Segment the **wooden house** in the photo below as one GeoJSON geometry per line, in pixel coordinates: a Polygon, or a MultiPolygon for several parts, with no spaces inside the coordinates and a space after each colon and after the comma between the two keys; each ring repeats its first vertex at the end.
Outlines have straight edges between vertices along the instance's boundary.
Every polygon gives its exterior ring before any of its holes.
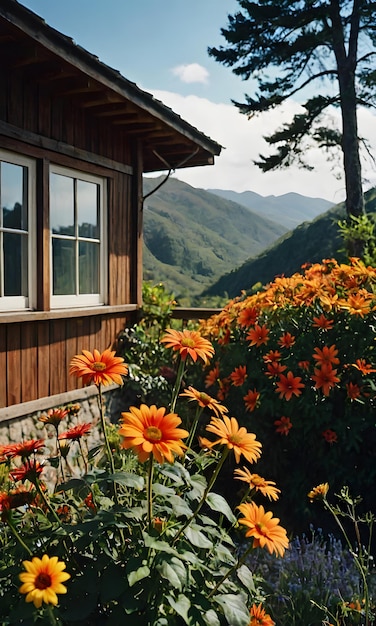
{"type": "Polygon", "coordinates": [[[164,105],[68,38],[46,24],[44,20],[14,0],[0,0],[0,369],[0,421],[56,404],[78,385],[68,374],[68,365],[72,356],[85,348],[102,350],[110,346],[141,305],[142,259],[142,177],[144,173],[212,164],[221,147],[164,105]]]}

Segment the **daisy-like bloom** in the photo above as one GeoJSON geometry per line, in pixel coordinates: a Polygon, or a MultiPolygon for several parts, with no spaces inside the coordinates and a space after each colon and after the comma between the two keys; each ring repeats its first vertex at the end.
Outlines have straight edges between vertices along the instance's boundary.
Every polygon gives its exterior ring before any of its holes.
{"type": "Polygon", "coordinates": [[[334,431],[330,429],[326,429],[322,434],[323,438],[330,444],[337,443],[338,439],[337,435],[334,431]]]}
{"type": "Polygon", "coordinates": [[[18,487],[7,492],[0,492],[0,512],[4,512],[13,509],[30,504],[34,501],[35,493],[33,489],[27,488],[23,486],[18,487]]]}
{"type": "Polygon", "coordinates": [[[277,362],[281,359],[282,353],[278,350],[270,350],[269,352],[264,355],[262,357],[265,362],[266,363],[270,363],[277,362]]]}
{"type": "Polygon", "coordinates": [[[64,432],[59,435],[59,440],[66,439],[73,441],[77,441],[78,440],[85,435],[88,434],[92,426],[92,423],[84,423],[82,424],[78,424],[74,426],[68,430],[64,432]]]}
{"type": "Polygon", "coordinates": [[[324,499],[326,496],[328,492],[329,488],[329,484],[327,483],[321,483],[310,491],[308,494],[308,498],[312,501],[315,499],[324,499]]]}
{"type": "Polygon", "coordinates": [[[230,374],[230,378],[233,385],[236,386],[242,386],[244,383],[247,377],[246,366],[238,366],[240,367],[236,367],[234,371],[230,374]]]}
{"type": "Polygon", "coordinates": [[[237,508],[244,517],[238,519],[239,523],[244,525],[248,528],[245,537],[253,537],[253,548],[257,547],[266,548],[270,554],[274,553],[282,557],[288,545],[286,530],[279,525],[279,518],[273,518],[273,512],[266,512],[262,505],[258,506],[254,502],[239,504],[237,508]]]}
{"type": "Polygon", "coordinates": [[[18,468],[14,469],[10,471],[10,475],[14,481],[23,481],[28,480],[34,484],[35,484],[38,478],[42,472],[44,468],[41,464],[37,461],[28,460],[25,464],[18,468]]]}
{"type": "Polygon", "coordinates": [[[259,312],[257,308],[252,306],[241,310],[237,318],[237,322],[239,326],[248,328],[248,327],[252,326],[256,323],[258,316],[259,312]]]}
{"type": "Polygon", "coordinates": [[[295,342],[295,336],[291,335],[291,333],[287,332],[286,332],[279,338],[278,343],[279,345],[284,348],[290,348],[295,342]]]}
{"type": "Polygon", "coordinates": [[[226,399],[229,393],[230,389],[230,379],[226,378],[225,378],[221,380],[218,380],[219,389],[217,393],[217,398],[222,402],[226,399]]]}
{"type": "Polygon", "coordinates": [[[317,317],[313,317],[313,322],[312,326],[315,328],[319,328],[323,330],[328,330],[332,328],[334,323],[334,321],[329,319],[323,314],[321,314],[321,315],[317,317]]]}
{"type": "Polygon", "coordinates": [[[205,378],[205,387],[207,388],[215,385],[218,381],[220,376],[220,372],[218,364],[216,364],[214,368],[211,369],[208,373],[205,378]]]}
{"type": "Polygon", "coordinates": [[[292,398],[293,395],[298,396],[303,392],[300,390],[306,386],[301,382],[301,377],[295,377],[293,373],[289,371],[286,376],[282,374],[280,375],[280,379],[275,389],[276,393],[279,393],[279,397],[288,401],[292,398]]]}
{"type": "Polygon", "coordinates": [[[352,315],[358,315],[363,318],[367,314],[371,311],[371,306],[373,295],[368,292],[364,290],[362,290],[355,294],[350,294],[347,298],[347,300],[339,300],[338,304],[341,308],[346,310],[352,315]]]}
{"type": "Polygon", "coordinates": [[[77,355],[73,357],[70,363],[69,374],[81,378],[84,385],[93,384],[97,386],[102,384],[106,386],[115,383],[119,385],[123,384],[122,376],[128,374],[128,368],[122,357],[115,356],[115,352],[108,349],[101,353],[95,348],[92,354],[89,350],[82,350],[82,355],[77,355]]]}
{"type": "Polygon", "coordinates": [[[216,416],[220,416],[224,413],[228,412],[227,408],[219,403],[218,400],[214,399],[204,392],[200,392],[193,388],[194,387],[189,386],[187,390],[180,394],[181,397],[185,397],[189,398],[189,401],[196,401],[200,407],[209,409],[214,412],[216,416]]]}
{"type": "Polygon", "coordinates": [[[250,622],[248,626],[275,626],[275,622],[271,619],[270,615],[266,613],[261,604],[257,605],[254,603],[250,610],[250,622]]]}
{"type": "Polygon", "coordinates": [[[122,413],[122,423],[118,433],[124,438],[120,446],[126,449],[133,449],[138,456],[139,462],[144,462],[148,460],[151,454],[160,463],[169,462],[174,463],[174,455],[182,456],[186,447],[181,440],[188,437],[189,433],[185,430],[177,427],[182,423],[180,417],[174,413],[170,413],[166,414],[166,408],[162,407],[158,409],[155,405],[149,406],[143,404],[138,408],[131,406],[129,412],[122,413]]]}
{"type": "Polygon", "coordinates": [[[252,433],[248,433],[244,427],[239,427],[237,420],[233,417],[230,418],[224,414],[223,419],[212,417],[210,422],[206,429],[207,432],[213,433],[219,437],[215,442],[206,442],[210,445],[205,446],[211,448],[217,445],[225,445],[228,449],[233,450],[236,462],[239,463],[242,454],[248,462],[253,463],[261,456],[261,443],[256,440],[256,435],[252,433]]]}
{"type": "Polygon", "coordinates": [[[321,349],[317,347],[314,350],[313,358],[317,363],[318,365],[327,364],[336,365],[340,362],[337,356],[338,352],[335,345],[334,343],[331,347],[325,346],[321,349]]]}
{"type": "Polygon", "coordinates": [[[298,362],[298,366],[302,369],[306,371],[309,370],[310,365],[310,361],[308,360],[302,360],[298,362]]]}
{"type": "Polygon", "coordinates": [[[53,408],[47,411],[47,413],[41,415],[38,420],[46,424],[52,425],[57,429],[62,421],[70,412],[68,409],[60,407],[61,408],[53,408]]]}
{"type": "Polygon", "coordinates": [[[23,583],[19,589],[19,593],[26,594],[26,602],[32,602],[36,608],[40,608],[42,603],[56,605],[58,604],[58,598],[57,594],[63,594],[67,593],[67,588],[62,583],[66,581],[70,578],[70,574],[64,572],[66,565],[55,556],[50,558],[46,553],[41,559],[37,557],[33,557],[31,561],[23,560],[23,565],[26,571],[19,574],[20,581],[23,583]]]}
{"type": "Polygon", "coordinates": [[[255,410],[255,409],[258,405],[261,394],[255,389],[251,390],[249,390],[247,394],[243,397],[244,403],[245,401],[246,410],[251,412],[255,410]]]}
{"type": "Polygon", "coordinates": [[[292,428],[292,424],[290,418],[288,417],[283,416],[279,419],[274,421],[274,426],[275,424],[276,428],[275,432],[286,436],[288,435],[291,428],[292,428]]]}
{"type": "Polygon", "coordinates": [[[360,397],[361,395],[361,390],[359,386],[355,383],[350,382],[346,384],[347,393],[347,397],[352,400],[354,400],[360,397]]]}
{"type": "Polygon", "coordinates": [[[186,329],[182,331],[171,329],[167,329],[166,334],[161,338],[161,343],[164,343],[166,348],[171,348],[180,354],[182,360],[185,361],[189,355],[195,363],[200,358],[206,365],[214,354],[214,348],[210,342],[207,339],[203,338],[199,332],[186,329]]]}
{"type": "Polygon", "coordinates": [[[327,396],[329,395],[330,391],[340,380],[336,375],[338,370],[332,368],[331,364],[324,364],[319,368],[315,368],[314,373],[311,378],[315,383],[315,389],[321,389],[324,395],[327,396]]]}
{"type": "Polygon", "coordinates": [[[7,446],[5,446],[1,453],[9,458],[13,458],[19,456],[22,458],[26,458],[37,452],[45,446],[44,440],[37,440],[33,439],[15,444],[10,444],[7,446]]]}
{"type": "Polygon", "coordinates": [[[359,370],[363,375],[368,375],[368,374],[376,372],[376,370],[371,364],[367,363],[365,359],[361,358],[362,359],[356,359],[355,363],[352,364],[352,366],[359,370]]]}
{"type": "Polygon", "coordinates": [[[247,483],[251,488],[261,492],[265,496],[272,500],[278,500],[280,491],[276,486],[276,482],[266,480],[262,477],[255,473],[251,473],[249,469],[245,467],[242,469],[234,469],[234,478],[247,483]]]}
{"type": "Polygon", "coordinates": [[[269,330],[265,324],[261,326],[256,324],[254,328],[249,331],[246,337],[247,341],[250,341],[250,345],[254,345],[258,347],[262,345],[262,344],[266,344],[269,340],[269,330]]]}
{"type": "Polygon", "coordinates": [[[267,370],[264,374],[270,378],[272,378],[278,376],[280,376],[287,368],[287,366],[283,365],[277,361],[275,361],[267,363],[267,370]]]}

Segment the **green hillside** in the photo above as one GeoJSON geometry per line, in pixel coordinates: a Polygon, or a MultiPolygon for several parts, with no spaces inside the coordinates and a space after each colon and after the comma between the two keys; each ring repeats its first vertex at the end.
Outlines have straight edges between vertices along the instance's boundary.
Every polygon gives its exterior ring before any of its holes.
{"type": "MultiPolygon", "coordinates": [[[[211,285],[230,269],[238,266],[251,256],[258,254],[287,231],[287,227],[260,216],[243,206],[201,189],[197,189],[176,179],[169,179],[161,188],[147,198],[144,203],[144,279],[156,282],[163,282],[177,297],[197,295],[211,285]]],[[[162,178],[144,178],[144,196],[159,184],[162,178]]]]}
{"type": "MultiPolygon", "coordinates": [[[[203,292],[202,296],[224,296],[232,298],[240,294],[241,290],[249,290],[257,283],[266,284],[279,275],[289,276],[300,270],[302,264],[320,262],[323,258],[339,257],[338,250],[344,246],[338,231],[337,222],[345,217],[344,204],[339,204],[310,222],[306,222],[284,235],[271,246],[256,257],[249,258],[245,263],[238,268],[224,275],[208,289],[203,292]]],[[[372,189],[366,193],[366,210],[373,213],[376,209],[376,190],[372,189]]]]}

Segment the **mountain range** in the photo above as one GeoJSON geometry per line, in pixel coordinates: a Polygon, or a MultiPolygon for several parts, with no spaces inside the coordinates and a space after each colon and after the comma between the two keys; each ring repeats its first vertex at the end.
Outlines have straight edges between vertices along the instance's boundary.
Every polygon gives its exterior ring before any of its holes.
{"type": "MultiPolygon", "coordinates": [[[[212,293],[213,285],[219,285],[221,277],[242,266],[248,259],[256,257],[300,223],[327,210],[331,203],[323,199],[314,199],[296,194],[263,197],[251,192],[238,193],[230,191],[197,189],[172,177],[159,187],[164,177],[153,178],[144,178],[144,236],[144,279],[154,282],[162,282],[179,299],[190,299],[204,292],[212,293]]],[[[219,286],[218,293],[223,289],[219,286]]]]}

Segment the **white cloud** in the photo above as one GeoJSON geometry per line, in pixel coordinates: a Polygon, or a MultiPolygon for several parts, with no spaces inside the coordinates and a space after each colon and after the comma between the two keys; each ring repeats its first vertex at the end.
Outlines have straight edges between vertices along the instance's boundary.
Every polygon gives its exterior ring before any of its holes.
{"type": "MultiPolygon", "coordinates": [[[[158,91],[153,94],[191,124],[223,146],[221,154],[216,160],[215,165],[198,168],[187,168],[176,171],[175,177],[193,186],[208,189],[212,188],[229,189],[240,192],[248,190],[254,191],[264,196],[294,192],[313,197],[323,197],[335,203],[344,200],[345,194],[341,163],[333,170],[334,164],[327,161],[325,151],[313,147],[307,154],[307,161],[316,168],[312,172],[293,166],[286,170],[264,173],[252,163],[262,154],[267,154],[268,146],[263,137],[270,134],[299,111],[300,105],[293,101],[285,103],[284,106],[248,120],[246,116],[240,114],[234,106],[226,104],[216,104],[206,99],[192,95],[184,96],[175,93],[158,91]],[[341,174],[339,180],[336,175],[341,174]]],[[[376,115],[367,110],[359,110],[360,134],[369,138],[376,137],[376,115]]],[[[367,181],[365,188],[376,184],[376,171],[368,164],[363,171],[364,177],[367,181]]]]}
{"type": "Polygon", "coordinates": [[[208,83],[209,73],[206,68],[201,65],[197,63],[192,63],[190,64],[185,64],[174,67],[171,71],[176,76],[184,83],[201,83],[205,84],[208,83]]]}

